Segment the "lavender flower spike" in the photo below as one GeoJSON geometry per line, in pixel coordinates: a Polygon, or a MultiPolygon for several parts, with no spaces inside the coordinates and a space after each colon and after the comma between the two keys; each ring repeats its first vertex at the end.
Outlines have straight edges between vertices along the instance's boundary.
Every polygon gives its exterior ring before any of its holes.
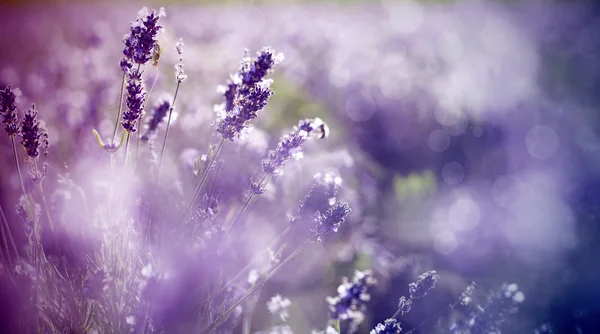
{"type": "Polygon", "coordinates": [[[121,68],[126,74],[132,69],[132,63],[143,65],[152,59],[152,52],[157,41],[156,38],[157,33],[163,30],[163,26],[158,24],[158,19],[166,15],[163,7],[157,12],[153,10],[150,14],[145,6],[139,13],[140,17],[136,21],[131,24],[130,30],[130,34],[124,37],[124,41],[125,47],[123,51],[124,57],[121,62],[121,68]]]}
{"type": "Polygon", "coordinates": [[[384,324],[379,323],[370,333],[371,334],[398,334],[400,333],[402,329],[396,319],[392,318],[385,320],[384,324]]]}
{"type": "Polygon", "coordinates": [[[175,66],[175,74],[177,82],[180,83],[187,79],[187,76],[184,71],[183,64],[183,56],[182,58],[183,50],[183,46],[184,44],[181,38],[176,44],[176,50],[179,56],[179,60],[177,64],[175,66]]]}
{"type": "Polygon", "coordinates": [[[18,88],[14,89],[9,84],[4,90],[0,90],[0,115],[2,116],[4,125],[4,129],[9,136],[13,137],[18,134],[19,130],[18,118],[17,113],[17,100],[21,93],[18,88]]]}
{"type": "Polygon", "coordinates": [[[162,123],[164,121],[168,111],[170,110],[172,97],[166,96],[159,101],[154,105],[152,116],[148,120],[145,126],[146,132],[141,138],[143,141],[147,141],[155,136],[157,131],[162,123]]]}
{"type": "Polygon", "coordinates": [[[217,119],[214,124],[217,130],[224,138],[232,141],[240,136],[247,127],[246,123],[257,117],[257,113],[265,107],[269,98],[273,93],[270,87],[272,81],[264,78],[272,71],[273,66],[280,62],[283,58],[282,54],[274,55],[273,49],[268,48],[264,48],[253,58],[246,56],[242,61],[239,72],[232,76],[226,87],[221,85],[217,90],[224,96],[224,103],[214,106],[217,113],[217,119]]]}
{"type": "Polygon", "coordinates": [[[142,83],[142,72],[139,70],[132,70],[128,76],[126,89],[127,93],[126,102],[127,109],[123,114],[123,119],[121,124],[123,125],[124,129],[132,133],[137,131],[135,127],[137,120],[141,117],[145,100],[146,93],[142,83]]]}
{"type": "Polygon", "coordinates": [[[327,210],[324,214],[318,213],[320,212],[315,213],[315,228],[311,230],[313,234],[312,238],[313,242],[321,241],[321,237],[331,232],[337,232],[338,228],[345,220],[349,214],[350,214],[351,210],[347,203],[338,202],[327,210]]]}
{"type": "Polygon", "coordinates": [[[302,158],[301,146],[309,136],[320,138],[324,138],[326,135],[326,126],[324,122],[318,118],[313,119],[307,119],[300,121],[297,127],[290,133],[282,137],[275,150],[270,150],[268,153],[268,158],[262,161],[262,165],[263,171],[268,174],[275,175],[279,174],[281,169],[286,161],[292,158],[302,158]]]}
{"type": "Polygon", "coordinates": [[[368,293],[368,288],[374,285],[376,282],[372,275],[371,271],[367,270],[365,271],[356,271],[351,283],[346,277],[343,282],[338,288],[338,296],[334,297],[327,297],[327,300],[330,306],[330,318],[335,320],[338,319],[342,320],[351,319],[359,323],[363,317],[361,310],[370,299],[370,295],[368,293]]]}
{"type": "Polygon", "coordinates": [[[422,274],[418,277],[417,281],[409,284],[409,291],[411,299],[418,299],[424,297],[428,291],[434,288],[436,283],[439,278],[439,276],[435,270],[432,270],[422,274]]]}
{"type": "Polygon", "coordinates": [[[25,149],[27,154],[29,158],[34,159],[38,157],[41,143],[40,142],[40,135],[39,121],[37,118],[38,112],[37,112],[35,104],[32,104],[32,108],[26,111],[23,119],[21,123],[21,136],[22,140],[21,143],[25,149]]]}

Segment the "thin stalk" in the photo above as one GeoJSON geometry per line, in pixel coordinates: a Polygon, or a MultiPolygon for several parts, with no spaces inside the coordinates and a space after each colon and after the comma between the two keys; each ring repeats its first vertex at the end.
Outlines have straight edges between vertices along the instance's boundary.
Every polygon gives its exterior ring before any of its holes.
{"type": "Polygon", "coordinates": [[[244,312],[243,325],[243,334],[251,334],[251,326],[252,314],[252,310],[247,311],[249,312],[244,312]]]}
{"type": "MultiPolygon", "coordinates": [[[[456,306],[457,306],[459,302],[456,302],[454,303],[442,310],[438,312],[424,321],[420,323],[420,324],[409,331],[405,333],[408,334],[412,333],[416,330],[420,328],[424,325],[429,322],[452,309],[456,306]]],[[[398,313],[398,312],[399,311],[395,312],[398,313]]]]}
{"type": "Polygon", "coordinates": [[[202,333],[208,330],[213,330],[217,328],[226,320],[232,311],[244,301],[254,292],[261,287],[286,264],[290,261],[296,256],[307,246],[311,239],[308,239],[302,244],[292,253],[283,261],[278,265],[268,274],[263,278],[259,278],[260,282],[255,284],[235,303],[213,322],[213,323],[201,330],[202,333]]]}
{"type": "MultiPolygon", "coordinates": [[[[38,183],[38,186],[40,193],[44,210],[46,214],[46,217],[50,226],[52,232],[55,233],[55,230],[50,214],[43,188],[41,183],[38,183]]],[[[34,160],[33,165],[34,168],[36,173],[39,173],[39,171],[36,160],[34,160]]]]}
{"type": "Polygon", "coordinates": [[[18,174],[21,187],[23,195],[26,196],[26,192],[20,168],[18,160],[18,155],[14,136],[11,136],[11,140],[15,164],[18,174]]]}
{"type": "Polygon", "coordinates": [[[180,87],[181,81],[178,81],[174,95],[169,112],[165,133],[165,135],[162,146],[157,167],[156,186],[158,186],[158,185],[164,152],[166,147],[167,140],[169,132],[172,115],[174,108],[179,89],[180,87]]]}
{"type": "Polygon", "coordinates": [[[206,180],[212,165],[216,159],[222,148],[225,140],[223,137],[221,137],[214,152],[213,152],[209,158],[205,168],[202,172],[199,182],[197,185],[192,197],[189,202],[180,220],[181,220],[182,224],[187,217],[200,192],[203,185],[206,180]]]}
{"type": "MultiPolygon", "coordinates": [[[[147,104],[149,100],[149,98],[151,94],[152,93],[157,81],[159,72],[157,66],[156,73],[156,74],[154,78],[153,83],[147,95],[146,94],[146,98],[142,107],[142,110],[145,110],[147,104]]],[[[141,131],[138,131],[137,135],[136,150],[136,155],[135,159],[136,163],[138,161],[139,153],[139,146],[141,139],[141,131]]],[[[141,130],[141,118],[140,121],[140,129],[138,130],[141,130]]]]}
{"type": "MultiPolygon", "coordinates": [[[[247,196],[245,201],[242,206],[242,208],[229,227],[225,233],[225,237],[227,237],[234,227],[241,219],[256,200],[259,195],[253,193],[247,196]]],[[[270,180],[269,174],[265,173],[261,179],[259,183],[259,187],[261,188],[268,184],[270,180]]]]}
{"type": "Polygon", "coordinates": [[[121,123],[119,121],[122,115],[122,108],[124,95],[125,91],[126,74],[124,71],[123,76],[121,83],[121,90],[118,109],[117,114],[117,116],[114,129],[111,143],[114,143],[116,139],[116,134],[118,129],[118,125],[121,123]]]}
{"type": "MultiPolygon", "coordinates": [[[[0,207],[0,213],[2,220],[3,225],[4,225],[7,232],[8,237],[14,252],[18,259],[20,255],[17,249],[14,239],[10,230],[10,227],[7,220],[3,210],[1,206],[0,207]]],[[[7,253],[8,251],[8,245],[7,247],[7,253]]]]}
{"type": "Polygon", "coordinates": [[[232,284],[249,268],[257,261],[261,258],[263,254],[267,252],[270,248],[270,247],[274,245],[281,239],[292,229],[288,226],[284,231],[273,240],[269,246],[262,251],[256,256],[242,269],[230,280],[222,287],[217,291],[207,298],[200,302],[200,306],[201,305],[211,300],[225,290],[232,284]]]}

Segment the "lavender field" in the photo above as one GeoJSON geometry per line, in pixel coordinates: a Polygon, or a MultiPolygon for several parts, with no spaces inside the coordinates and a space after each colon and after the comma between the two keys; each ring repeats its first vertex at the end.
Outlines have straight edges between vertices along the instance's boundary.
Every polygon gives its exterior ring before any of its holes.
{"type": "Polygon", "coordinates": [[[433,333],[489,334],[494,333],[600,333],[600,268],[597,257],[600,251],[600,7],[585,2],[513,1],[432,2],[383,0],[297,3],[264,2],[43,4],[25,3],[0,4],[0,114],[3,120],[0,142],[0,333],[248,333],[271,334],[308,333],[433,333]]]}

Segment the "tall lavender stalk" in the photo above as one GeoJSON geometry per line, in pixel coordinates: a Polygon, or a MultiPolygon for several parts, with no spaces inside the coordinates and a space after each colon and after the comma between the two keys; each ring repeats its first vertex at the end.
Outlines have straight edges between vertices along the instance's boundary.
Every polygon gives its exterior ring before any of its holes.
{"type": "Polygon", "coordinates": [[[182,216],[181,221],[186,219],[197,199],[210,171],[226,140],[232,141],[245,135],[250,127],[247,123],[256,118],[258,114],[266,105],[269,98],[273,93],[270,85],[272,81],[264,78],[272,71],[274,66],[283,60],[283,54],[275,54],[271,48],[265,47],[253,58],[247,55],[242,60],[238,73],[232,75],[226,86],[219,86],[218,90],[223,96],[224,102],[214,107],[218,117],[213,124],[221,137],[209,156],[205,165],[193,194],[182,216]]]}
{"type": "Polygon", "coordinates": [[[21,143],[26,152],[29,161],[32,166],[33,178],[39,189],[43,206],[49,226],[53,233],[55,230],[42,186],[42,181],[44,176],[40,170],[37,162],[40,152],[40,148],[48,146],[48,142],[47,133],[44,128],[40,127],[40,122],[38,119],[38,112],[34,103],[31,108],[32,109],[27,110],[21,123],[21,143]]]}
{"type": "Polygon", "coordinates": [[[327,125],[319,118],[301,120],[290,133],[281,137],[279,142],[274,150],[270,150],[266,159],[262,160],[263,177],[257,182],[251,182],[250,188],[245,200],[240,211],[228,227],[226,233],[227,236],[232,230],[241,220],[244,215],[257,199],[259,195],[263,193],[266,186],[272,178],[280,174],[285,163],[292,158],[299,159],[303,157],[302,147],[306,140],[310,138],[324,138],[328,135],[327,125]]]}
{"type": "Polygon", "coordinates": [[[0,113],[3,119],[4,129],[11,141],[15,165],[17,170],[23,195],[26,195],[22,174],[20,169],[16,147],[15,137],[20,131],[19,122],[17,112],[17,101],[21,93],[19,89],[13,89],[10,85],[4,88],[6,89],[0,91],[0,113]]]}

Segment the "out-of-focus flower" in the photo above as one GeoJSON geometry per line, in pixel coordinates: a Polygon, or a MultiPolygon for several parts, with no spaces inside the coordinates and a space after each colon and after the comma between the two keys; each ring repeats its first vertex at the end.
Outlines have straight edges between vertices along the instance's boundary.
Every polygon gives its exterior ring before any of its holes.
{"type": "Polygon", "coordinates": [[[384,324],[379,323],[370,333],[371,334],[398,334],[401,332],[401,328],[399,324],[396,319],[392,318],[385,320],[384,324]]]}
{"type": "Polygon", "coordinates": [[[330,306],[330,318],[336,320],[357,319],[362,319],[363,314],[361,310],[370,299],[370,295],[368,293],[368,288],[374,285],[376,282],[372,275],[371,271],[367,270],[365,271],[356,271],[352,281],[350,282],[346,277],[338,289],[338,295],[335,297],[327,297],[327,301],[330,306]]]}
{"type": "Polygon", "coordinates": [[[19,126],[17,112],[17,103],[18,99],[21,94],[20,90],[17,88],[13,89],[9,84],[4,90],[0,90],[0,115],[2,116],[4,125],[4,129],[9,136],[13,137],[18,134],[19,130],[19,126]]]}
{"type": "Polygon", "coordinates": [[[178,62],[175,66],[175,76],[178,83],[182,82],[187,79],[187,75],[185,73],[183,66],[184,66],[183,61],[183,46],[184,44],[181,38],[176,44],[176,50],[179,56],[179,58],[178,62]]]}
{"type": "Polygon", "coordinates": [[[433,270],[422,274],[418,277],[417,281],[409,284],[409,291],[411,299],[418,299],[424,297],[428,291],[434,288],[436,283],[439,278],[435,270],[433,270]]]}
{"type": "Polygon", "coordinates": [[[155,136],[157,131],[164,120],[167,114],[171,107],[171,102],[172,98],[169,96],[164,96],[161,100],[157,102],[153,108],[152,115],[148,120],[145,126],[146,133],[141,137],[142,140],[147,141],[155,136]]]}
{"type": "Polygon", "coordinates": [[[282,321],[286,321],[286,320],[289,315],[287,308],[291,305],[291,301],[287,298],[283,298],[281,295],[277,294],[271,298],[267,304],[270,313],[276,315],[280,317],[282,321]]]}
{"type": "Polygon", "coordinates": [[[401,313],[402,314],[408,313],[411,309],[412,301],[412,299],[405,299],[407,298],[403,296],[399,298],[398,309],[401,313]]]}
{"type": "Polygon", "coordinates": [[[84,286],[82,290],[82,294],[86,297],[92,299],[98,299],[102,297],[105,292],[108,288],[107,286],[108,276],[104,270],[100,269],[86,279],[84,283],[84,286]]]}
{"type": "Polygon", "coordinates": [[[338,202],[326,211],[324,214],[316,213],[314,218],[315,222],[315,227],[310,231],[313,233],[312,240],[317,242],[321,240],[321,237],[331,232],[337,232],[338,228],[345,220],[351,211],[351,210],[347,203],[338,202]]]}

